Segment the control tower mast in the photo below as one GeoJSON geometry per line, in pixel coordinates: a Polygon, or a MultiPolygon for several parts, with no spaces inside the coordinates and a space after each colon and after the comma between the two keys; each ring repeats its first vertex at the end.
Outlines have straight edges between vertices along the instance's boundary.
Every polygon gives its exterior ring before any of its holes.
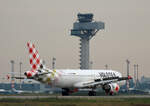
{"type": "Polygon", "coordinates": [[[80,37],[80,69],[89,69],[89,42],[92,37],[96,35],[96,34],[100,29],[104,29],[104,22],[97,22],[93,20],[93,15],[92,13],[84,14],[78,13],[77,18],[78,18],[76,22],[73,25],[73,29],[71,31],[71,35],[75,36],[80,37]]]}

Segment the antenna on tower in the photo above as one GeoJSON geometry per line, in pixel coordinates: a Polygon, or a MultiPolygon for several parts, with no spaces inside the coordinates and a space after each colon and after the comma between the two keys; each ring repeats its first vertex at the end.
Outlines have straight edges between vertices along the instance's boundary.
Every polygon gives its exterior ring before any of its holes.
{"type": "Polygon", "coordinates": [[[71,35],[75,36],[80,37],[80,69],[89,69],[89,42],[92,37],[96,35],[96,34],[100,29],[104,29],[104,22],[98,22],[94,21],[93,16],[95,16],[91,13],[84,14],[78,13],[77,18],[78,18],[76,22],[73,25],[73,29],[71,31],[71,35]]]}

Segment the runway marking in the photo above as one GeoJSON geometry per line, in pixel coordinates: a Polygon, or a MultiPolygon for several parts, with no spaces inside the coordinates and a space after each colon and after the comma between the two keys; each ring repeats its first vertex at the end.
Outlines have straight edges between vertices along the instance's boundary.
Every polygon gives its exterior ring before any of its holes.
{"type": "Polygon", "coordinates": [[[84,99],[82,98],[89,99],[93,99],[104,98],[108,99],[106,98],[150,98],[150,95],[129,95],[127,96],[0,96],[0,99],[6,98],[10,98],[23,99],[30,99],[45,98],[49,98],[64,99],[84,99]]]}

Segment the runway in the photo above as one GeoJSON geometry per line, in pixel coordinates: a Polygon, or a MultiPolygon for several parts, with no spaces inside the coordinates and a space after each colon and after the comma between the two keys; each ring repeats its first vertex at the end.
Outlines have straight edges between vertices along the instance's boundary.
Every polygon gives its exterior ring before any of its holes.
{"type": "Polygon", "coordinates": [[[57,99],[83,99],[83,98],[87,99],[91,99],[106,98],[150,98],[150,95],[128,95],[124,96],[0,96],[0,99],[8,98],[21,99],[30,99],[45,98],[49,98],[52,99],[50,98],[57,99]]]}

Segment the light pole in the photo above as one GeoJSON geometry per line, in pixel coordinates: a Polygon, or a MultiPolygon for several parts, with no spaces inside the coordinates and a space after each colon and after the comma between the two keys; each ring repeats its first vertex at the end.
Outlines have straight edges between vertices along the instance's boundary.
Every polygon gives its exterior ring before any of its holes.
{"type": "Polygon", "coordinates": [[[90,67],[88,68],[92,69],[94,67],[92,67],[93,65],[93,61],[90,61],[90,66],[89,64],[90,67]]]}
{"type": "Polygon", "coordinates": [[[54,56],[52,59],[52,69],[55,69],[56,59],[54,56]]]}
{"type": "Polygon", "coordinates": [[[12,60],[10,61],[12,66],[11,71],[12,71],[11,74],[11,87],[13,90],[14,86],[14,60],[12,60]]]}
{"type": "Polygon", "coordinates": [[[136,65],[134,63],[134,76],[135,86],[136,88],[136,81],[137,83],[136,74],[136,65]]]}
{"type": "Polygon", "coordinates": [[[21,67],[22,69],[21,65],[22,67],[22,62],[19,63],[20,67],[20,90],[22,88],[21,83],[21,67]]]}
{"type": "Polygon", "coordinates": [[[126,63],[127,61],[127,78],[129,75],[129,66],[130,62],[127,58],[126,63]]]}
{"type": "MultiPolygon", "coordinates": [[[[129,66],[130,62],[127,58],[126,62],[127,64],[127,78],[129,75],[129,66]]],[[[126,86],[128,92],[129,90],[129,80],[126,80],[126,86]]]]}
{"type": "Polygon", "coordinates": [[[138,64],[136,65],[137,69],[137,84],[139,84],[139,79],[138,76],[139,78],[138,74],[138,70],[139,72],[138,67],[139,65],[138,64]]]}
{"type": "Polygon", "coordinates": [[[108,65],[106,63],[105,68],[107,71],[108,69],[108,65]]]}

